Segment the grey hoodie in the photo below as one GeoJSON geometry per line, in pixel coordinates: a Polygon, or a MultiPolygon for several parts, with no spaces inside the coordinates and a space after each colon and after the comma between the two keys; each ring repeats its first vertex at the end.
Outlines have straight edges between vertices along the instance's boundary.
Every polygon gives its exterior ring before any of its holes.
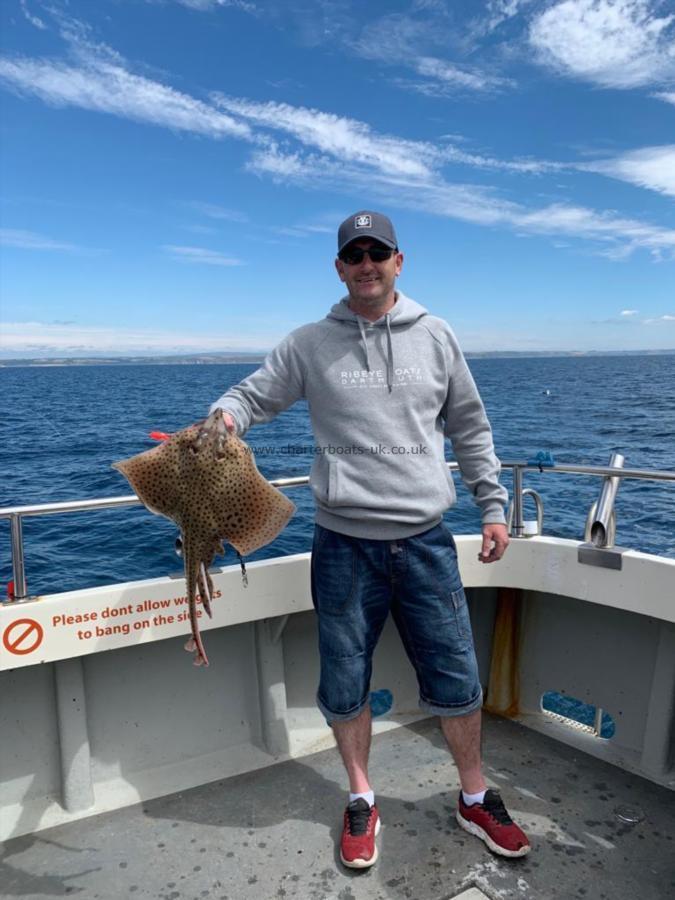
{"type": "Polygon", "coordinates": [[[494,451],[491,430],[479,394],[453,332],[444,320],[430,315],[422,306],[399,292],[393,310],[372,324],[348,308],[348,296],[333,306],[326,319],[295,329],[269,355],[261,368],[225,393],[212,407],[230,412],[242,436],[252,425],[266,422],[301,398],[307,399],[316,443],[310,482],[316,504],[316,521],[324,527],[357,537],[391,540],[415,535],[437,524],[456,498],[453,480],[445,464],[444,438],[450,438],[463,480],[481,509],[482,523],[503,523],[507,492],[499,483],[500,465],[494,451]]]}

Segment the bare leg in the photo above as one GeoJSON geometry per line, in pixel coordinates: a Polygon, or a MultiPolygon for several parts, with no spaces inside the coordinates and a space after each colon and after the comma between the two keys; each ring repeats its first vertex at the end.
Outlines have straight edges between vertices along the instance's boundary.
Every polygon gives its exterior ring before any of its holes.
{"type": "Polygon", "coordinates": [[[454,717],[446,716],[440,716],[441,728],[451,752],[458,770],[461,786],[466,793],[478,793],[486,789],[486,783],[483,777],[481,765],[480,740],[481,728],[481,710],[479,709],[467,715],[454,717]]]}
{"type": "Polygon", "coordinates": [[[370,708],[368,704],[356,719],[345,721],[335,721],[331,723],[335,737],[349,780],[351,793],[359,793],[369,791],[370,787],[368,779],[368,762],[371,739],[371,715],[370,708]]]}

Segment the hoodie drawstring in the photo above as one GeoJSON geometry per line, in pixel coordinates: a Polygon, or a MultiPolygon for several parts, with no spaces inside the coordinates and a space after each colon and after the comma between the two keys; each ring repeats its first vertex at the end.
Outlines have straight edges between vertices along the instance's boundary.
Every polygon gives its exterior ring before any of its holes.
{"type": "Polygon", "coordinates": [[[387,312],[385,319],[387,338],[388,357],[387,360],[387,380],[388,392],[391,393],[393,386],[393,379],[394,371],[392,342],[390,324],[390,316],[387,312]]]}
{"type": "Polygon", "coordinates": [[[357,317],[361,338],[362,343],[364,348],[366,360],[366,367],[368,372],[372,371],[371,370],[369,355],[369,351],[367,339],[363,322],[360,318],[357,317]]]}
{"type": "MultiPolygon", "coordinates": [[[[385,322],[387,338],[387,364],[386,368],[387,376],[387,384],[388,392],[391,393],[393,388],[394,367],[393,358],[393,351],[390,320],[390,316],[388,312],[385,316],[385,322]]],[[[362,343],[365,353],[367,372],[371,371],[368,342],[364,323],[360,317],[356,317],[358,324],[362,343]]]]}

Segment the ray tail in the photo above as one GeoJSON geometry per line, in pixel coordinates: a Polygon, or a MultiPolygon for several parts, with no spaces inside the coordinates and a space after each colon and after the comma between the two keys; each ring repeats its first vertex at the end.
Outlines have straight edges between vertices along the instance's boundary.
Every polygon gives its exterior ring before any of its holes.
{"type": "Polygon", "coordinates": [[[209,618],[212,618],[212,612],[211,603],[213,595],[213,582],[204,563],[202,562],[199,569],[199,591],[203,607],[209,618]]]}
{"type": "Polygon", "coordinates": [[[199,563],[195,558],[194,551],[189,542],[183,538],[184,557],[186,581],[192,638],[186,643],[185,648],[195,652],[194,664],[198,666],[209,665],[205,650],[200,636],[197,615],[196,593],[199,570],[199,563]]]}
{"type": "Polygon", "coordinates": [[[244,587],[248,587],[248,577],[245,562],[241,554],[237,550],[237,555],[239,562],[241,571],[242,581],[244,587]]]}

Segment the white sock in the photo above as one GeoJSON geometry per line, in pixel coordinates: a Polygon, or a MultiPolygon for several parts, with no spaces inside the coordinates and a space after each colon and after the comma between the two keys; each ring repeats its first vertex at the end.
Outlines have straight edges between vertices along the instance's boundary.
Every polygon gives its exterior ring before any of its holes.
{"type": "Polygon", "coordinates": [[[481,804],[483,801],[485,796],[486,790],[477,793],[471,794],[466,792],[462,789],[462,794],[464,803],[468,806],[476,804],[481,804]]]}
{"type": "Polygon", "coordinates": [[[370,791],[354,793],[350,792],[349,795],[349,803],[350,803],[359,798],[362,798],[367,801],[370,806],[373,806],[375,801],[374,797],[374,793],[371,789],[370,791]]]}

